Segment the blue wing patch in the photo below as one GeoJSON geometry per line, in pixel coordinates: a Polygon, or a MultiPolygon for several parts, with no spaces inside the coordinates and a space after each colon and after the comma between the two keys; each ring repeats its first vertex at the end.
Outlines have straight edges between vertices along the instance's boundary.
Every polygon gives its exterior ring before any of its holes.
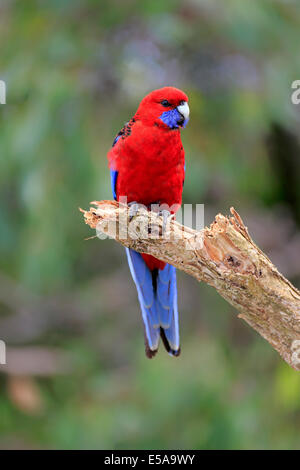
{"type": "Polygon", "coordinates": [[[114,199],[117,200],[116,190],[116,186],[117,182],[118,171],[114,170],[110,170],[111,182],[111,186],[114,199]]]}
{"type": "Polygon", "coordinates": [[[115,145],[121,137],[122,134],[120,132],[115,138],[113,142],[112,147],[116,146],[115,145]]]}

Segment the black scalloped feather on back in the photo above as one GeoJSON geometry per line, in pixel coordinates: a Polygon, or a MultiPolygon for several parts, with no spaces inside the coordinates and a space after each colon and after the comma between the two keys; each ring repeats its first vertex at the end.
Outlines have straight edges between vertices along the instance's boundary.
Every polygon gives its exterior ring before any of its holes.
{"type": "Polygon", "coordinates": [[[136,121],[134,117],[127,123],[126,123],[120,131],[116,136],[113,142],[112,146],[113,148],[120,138],[123,139],[127,138],[131,133],[132,127],[135,122],[136,121]]]}

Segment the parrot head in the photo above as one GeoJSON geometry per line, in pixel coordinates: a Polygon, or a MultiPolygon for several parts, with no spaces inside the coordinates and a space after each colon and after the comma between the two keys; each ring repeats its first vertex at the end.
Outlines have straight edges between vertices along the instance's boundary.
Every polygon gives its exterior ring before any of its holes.
{"type": "Polygon", "coordinates": [[[144,97],[139,106],[136,115],[145,125],[154,125],[168,129],[177,129],[181,127],[185,127],[189,119],[189,113],[188,98],[186,94],[177,88],[171,87],[165,87],[153,91],[144,97]]]}

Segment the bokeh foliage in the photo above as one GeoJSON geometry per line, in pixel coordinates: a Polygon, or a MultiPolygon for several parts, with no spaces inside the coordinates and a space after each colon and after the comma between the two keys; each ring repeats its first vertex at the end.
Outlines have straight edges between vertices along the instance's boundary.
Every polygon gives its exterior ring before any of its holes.
{"type": "Polygon", "coordinates": [[[226,213],[232,204],[240,211],[254,237],[277,265],[299,287],[300,269],[299,108],[291,103],[291,83],[300,77],[299,33],[300,7],[296,0],[189,0],[182,2],[175,0],[51,0],[0,0],[0,77],[7,83],[7,104],[0,107],[0,336],[19,356],[18,371],[2,368],[0,404],[0,447],[54,448],[299,448],[300,410],[300,376],[283,363],[270,346],[236,318],[236,312],[212,290],[179,273],[182,355],[177,361],[162,352],[151,362],[144,358],[142,328],[134,287],[129,275],[123,250],[111,241],[83,240],[92,233],[83,223],[78,207],[88,207],[89,201],[112,198],[106,156],[116,133],[134,113],[140,99],[150,90],[167,85],[179,86],[190,96],[191,120],[183,135],[187,164],[184,203],[205,203],[207,224],[218,210],[226,213]],[[39,347],[51,355],[54,349],[68,366],[43,374],[27,370],[22,350],[39,347]]]}

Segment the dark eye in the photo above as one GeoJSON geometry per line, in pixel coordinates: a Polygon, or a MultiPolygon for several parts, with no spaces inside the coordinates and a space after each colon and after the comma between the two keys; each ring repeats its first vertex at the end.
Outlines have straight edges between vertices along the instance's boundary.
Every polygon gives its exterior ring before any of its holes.
{"type": "Polygon", "coordinates": [[[171,103],[167,100],[162,100],[161,102],[162,106],[167,107],[171,106],[171,103]]]}

